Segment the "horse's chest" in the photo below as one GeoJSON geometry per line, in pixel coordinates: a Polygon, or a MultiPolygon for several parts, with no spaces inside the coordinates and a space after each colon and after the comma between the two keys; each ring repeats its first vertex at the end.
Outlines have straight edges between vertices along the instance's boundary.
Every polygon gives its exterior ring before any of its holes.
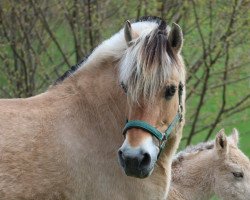
{"type": "Polygon", "coordinates": [[[118,167],[110,166],[107,168],[102,164],[103,168],[98,168],[94,169],[94,168],[85,174],[83,181],[81,184],[82,186],[78,187],[81,194],[81,199],[90,199],[97,200],[101,199],[104,200],[108,200],[112,199],[119,200],[163,200],[167,188],[166,184],[162,185],[160,179],[157,184],[153,176],[146,179],[140,179],[128,177],[124,174],[117,164],[118,167]]]}

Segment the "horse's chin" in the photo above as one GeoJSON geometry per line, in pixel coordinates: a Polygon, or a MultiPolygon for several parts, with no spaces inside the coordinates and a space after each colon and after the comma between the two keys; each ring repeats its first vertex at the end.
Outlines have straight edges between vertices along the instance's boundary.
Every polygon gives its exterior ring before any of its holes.
{"type": "Polygon", "coordinates": [[[152,173],[154,169],[154,167],[153,167],[149,169],[140,170],[132,171],[134,172],[124,169],[125,174],[128,176],[136,178],[144,179],[150,176],[152,173]]]}

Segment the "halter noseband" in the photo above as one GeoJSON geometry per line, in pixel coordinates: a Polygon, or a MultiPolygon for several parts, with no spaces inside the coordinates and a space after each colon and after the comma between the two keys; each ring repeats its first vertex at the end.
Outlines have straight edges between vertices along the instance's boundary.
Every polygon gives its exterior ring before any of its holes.
{"type": "Polygon", "coordinates": [[[159,152],[157,157],[158,159],[160,155],[165,146],[166,143],[169,136],[177,124],[177,123],[182,121],[183,115],[182,117],[183,108],[181,99],[182,97],[183,89],[183,85],[180,81],[178,89],[179,104],[177,113],[175,116],[175,117],[164,132],[165,133],[162,133],[154,127],[146,122],[144,121],[139,120],[135,120],[127,121],[127,122],[123,130],[123,135],[125,135],[128,130],[134,128],[142,129],[158,139],[160,143],[159,148],[159,152]]]}

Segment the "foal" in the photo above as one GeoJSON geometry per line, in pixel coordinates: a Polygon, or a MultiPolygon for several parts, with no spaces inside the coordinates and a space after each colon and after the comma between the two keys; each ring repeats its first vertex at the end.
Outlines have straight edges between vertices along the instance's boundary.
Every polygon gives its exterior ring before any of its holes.
{"type": "Polygon", "coordinates": [[[224,200],[250,200],[250,161],[240,150],[237,146],[238,142],[238,133],[236,129],[234,129],[232,134],[230,137],[226,137],[223,129],[217,134],[215,142],[213,141],[199,144],[193,147],[189,147],[183,151],[177,154],[172,164],[172,180],[168,200],[209,200],[214,195],[224,200]]]}

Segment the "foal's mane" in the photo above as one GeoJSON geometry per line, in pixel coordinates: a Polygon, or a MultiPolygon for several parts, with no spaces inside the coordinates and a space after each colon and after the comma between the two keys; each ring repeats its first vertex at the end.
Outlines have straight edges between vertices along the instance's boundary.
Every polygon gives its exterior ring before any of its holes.
{"type": "Polygon", "coordinates": [[[200,143],[196,145],[192,146],[192,145],[187,147],[187,148],[182,151],[181,151],[175,155],[175,156],[172,163],[174,165],[180,163],[188,157],[188,156],[196,154],[205,150],[210,150],[214,148],[215,143],[214,139],[213,141],[211,141],[200,143]]]}

